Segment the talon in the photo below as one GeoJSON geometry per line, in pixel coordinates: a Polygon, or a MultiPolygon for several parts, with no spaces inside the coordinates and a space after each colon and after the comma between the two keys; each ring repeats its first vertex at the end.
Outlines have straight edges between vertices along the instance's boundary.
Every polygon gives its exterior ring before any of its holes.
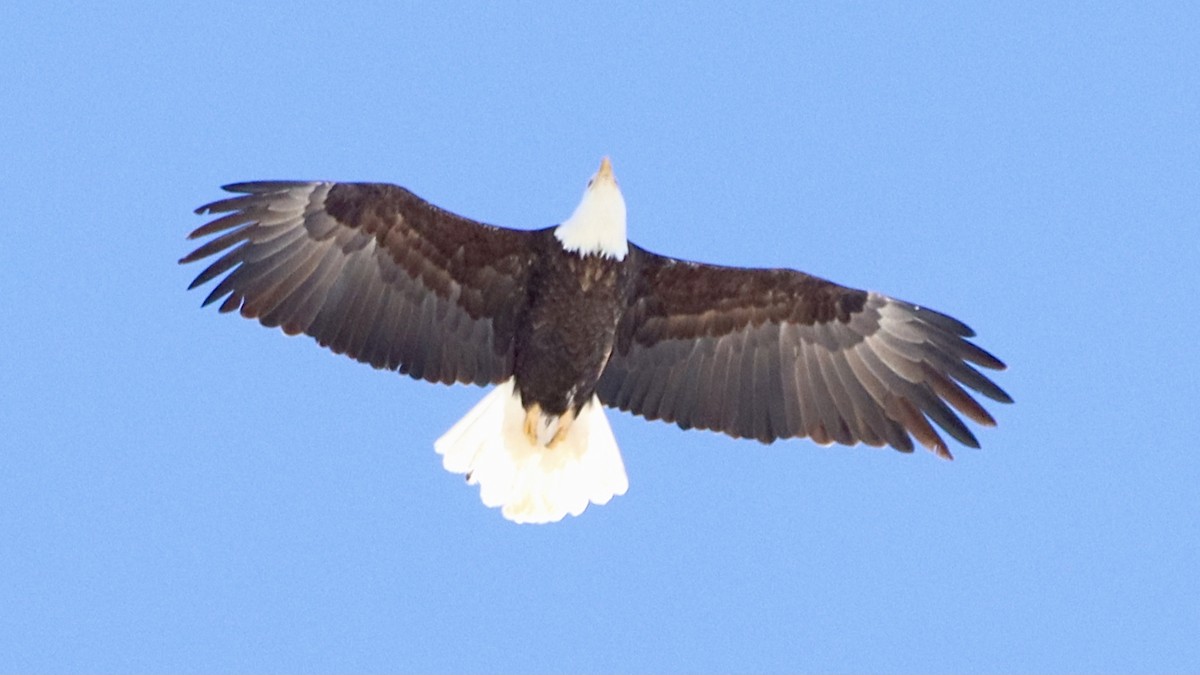
{"type": "Polygon", "coordinates": [[[523,427],[523,431],[528,441],[535,447],[539,445],[539,437],[538,430],[541,414],[541,409],[539,404],[535,403],[526,410],[523,427]]]}
{"type": "Polygon", "coordinates": [[[565,439],[572,424],[575,418],[575,413],[573,408],[568,408],[566,412],[560,417],[558,427],[555,434],[547,445],[548,449],[553,449],[565,439]]]}

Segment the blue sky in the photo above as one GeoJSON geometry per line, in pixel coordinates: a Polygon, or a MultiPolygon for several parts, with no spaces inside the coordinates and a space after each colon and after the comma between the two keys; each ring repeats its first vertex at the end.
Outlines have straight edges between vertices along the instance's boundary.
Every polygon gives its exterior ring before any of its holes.
{"type": "Polygon", "coordinates": [[[128,4],[103,7],[13,2],[0,9],[0,303],[4,312],[0,361],[0,669],[52,671],[1168,671],[1200,668],[1200,518],[1195,297],[1200,281],[1200,11],[1191,3],[1092,3],[1085,9],[1034,3],[841,3],[779,7],[661,3],[363,4],[128,4]],[[766,446],[611,414],[632,483],[628,495],[552,527],[513,526],[440,465],[431,443],[483,395],[480,389],[436,387],[368,368],[211,308],[183,289],[199,269],[177,265],[200,218],[190,212],[233,180],[312,178],[397,182],[458,213],[514,227],[546,227],[569,214],[601,155],[611,155],[629,206],[631,239],[655,251],[726,264],[791,267],[928,305],[965,320],[1011,368],[996,379],[1018,402],[994,408],[999,428],[977,430],[984,449],[955,448],[956,462],[867,448],[821,448],[801,439],[766,446]]]}

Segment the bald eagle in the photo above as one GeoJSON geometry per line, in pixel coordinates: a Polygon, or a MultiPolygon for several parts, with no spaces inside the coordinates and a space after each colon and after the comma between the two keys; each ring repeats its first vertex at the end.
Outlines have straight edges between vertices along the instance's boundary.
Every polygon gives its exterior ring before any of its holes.
{"type": "Polygon", "coordinates": [[[606,157],[571,216],[557,226],[527,232],[484,224],[442,210],[403,188],[389,184],[267,181],[225,185],[235,196],[202,206],[195,212],[220,216],[192,232],[189,238],[216,236],[179,261],[184,264],[219,255],[190,285],[192,289],[224,275],[204,301],[293,335],[305,333],[335,353],[431,382],[496,386],[434,444],[446,468],[479,485],[482,501],[515,522],[553,522],[627,492],[628,478],[603,406],[692,429],[706,429],[765,442],[805,436],[820,444],[888,446],[911,453],[914,440],[948,460],[951,453],[934,425],[965,446],[980,447],[959,413],[982,425],[995,425],[993,418],[963,387],[1005,404],[1012,398],[973,366],[1001,371],[1003,362],[969,341],[974,331],[949,315],[873,292],[852,289],[795,270],[734,268],[686,261],[651,253],[626,239],[626,205],[606,157]]]}

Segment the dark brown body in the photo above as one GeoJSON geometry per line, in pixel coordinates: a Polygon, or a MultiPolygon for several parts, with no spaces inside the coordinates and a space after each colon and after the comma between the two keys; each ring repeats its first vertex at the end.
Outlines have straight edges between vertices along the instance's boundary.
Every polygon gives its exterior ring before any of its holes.
{"type": "Polygon", "coordinates": [[[563,249],[551,227],[536,234],[537,253],[533,256],[529,273],[525,314],[517,323],[514,354],[515,386],[526,409],[537,403],[546,414],[560,415],[572,407],[576,413],[590,399],[612,351],[618,323],[634,289],[628,263],[592,253],[584,256],[563,249]]]}

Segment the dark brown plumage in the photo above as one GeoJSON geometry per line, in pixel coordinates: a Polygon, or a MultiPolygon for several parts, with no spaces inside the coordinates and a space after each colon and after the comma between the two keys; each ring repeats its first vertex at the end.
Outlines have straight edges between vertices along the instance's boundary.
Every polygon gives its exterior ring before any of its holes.
{"type": "Polygon", "coordinates": [[[307,333],[324,346],[378,368],[393,369],[430,382],[496,383],[511,375],[517,316],[523,307],[531,233],[483,225],[441,210],[404,189],[392,185],[283,182],[253,182],[226,186],[226,190],[244,194],[200,207],[196,213],[227,214],[191,233],[190,239],[230,231],[208,242],[180,261],[186,263],[222,254],[192,282],[190,289],[230,271],[205,299],[205,306],[223,298],[221,312],[234,311],[291,334],[307,333]]]}
{"type": "Polygon", "coordinates": [[[808,436],[818,443],[889,445],[905,452],[914,448],[908,435],[948,458],[947,445],[927,421],[926,416],[964,445],[978,448],[978,442],[946,402],[979,424],[994,425],[994,419],[956,384],[955,380],[996,401],[1011,402],[1010,397],[968,363],[992,369],[1005,368],[999,360],[966,340],[975,334],[964,324],[945,315],[875,293],[851,289],[796,271],[720,267],[670,259],[634,247],[631,263],[638,271],[638,289],[619,326],[617,346],[597,389],[603,403],[647,417],[769,442],[779,438],[808,436]]]}

